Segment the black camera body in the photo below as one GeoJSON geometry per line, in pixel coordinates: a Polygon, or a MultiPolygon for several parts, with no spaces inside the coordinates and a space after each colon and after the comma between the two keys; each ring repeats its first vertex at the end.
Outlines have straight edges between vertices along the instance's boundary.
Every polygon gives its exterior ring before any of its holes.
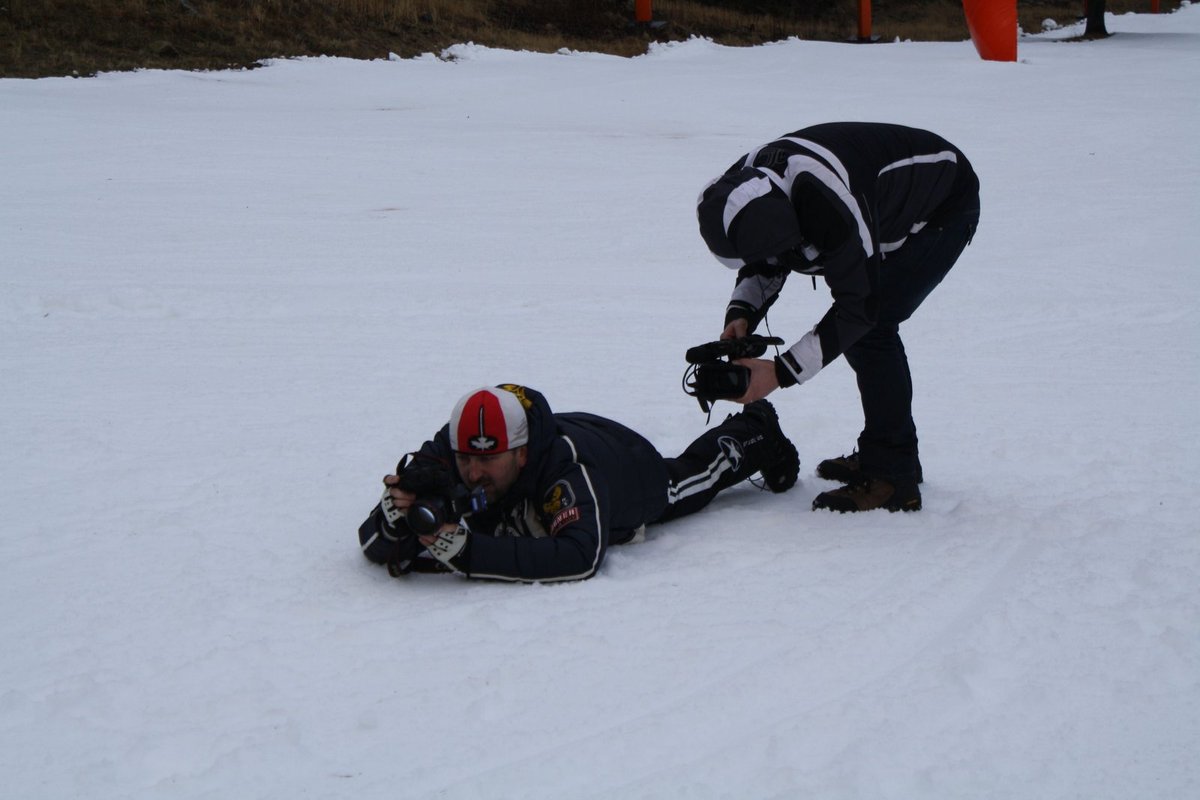
{"type": "Polygon", "coordinates": [[[758,358],[765,354],[768,346],[783,344],[783,340],[778,337],[751,334],[745,337],[725,339],[696,346],[686,350],[685,358],[690,365],[685,372],[683,380],[684,393],[696,397],[703,411],[709,413],[712,401],[722,399],[733,399],[743,396],[750,386],[750,368],[732,362],[737,359],[758,358]]]}
{"type": "Polygon", "coordinates": [[[436,534],[446,522],[453,522],[464,516],[483,510],[487,507],[486,495],[482,486],[470,491],[466,486],[458,485],[447,495],[418,497],[406,511],[405,518],[410,530],[419,536],[436,534]]]}
{"type": "Polygon", "coordinates": [[[484,487],[477,487],[473,490],[455,482],[449,468],[435,459],[425,458],[429,463],[417,463],[418,456],[411,459],[407,455],[397,466],[398,488],[415,495],[416,499],[407,509],[404,517],[409,529],[418,536],[435,535],[445,523],[456,521],[460,518],[487,509],[487,501],[484,487]]]}

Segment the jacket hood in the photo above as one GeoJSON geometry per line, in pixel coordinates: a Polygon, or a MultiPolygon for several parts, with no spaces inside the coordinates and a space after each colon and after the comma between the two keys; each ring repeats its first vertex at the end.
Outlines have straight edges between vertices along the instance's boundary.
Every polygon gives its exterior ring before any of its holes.
{"type": "Polygon", "coordinates": [[[552,447],[557,433],[557,424],[548,401],[540,392],[532,388],[516,384],[501,384],[495,387],[513,393],[520,402],[525,411],[528,422],[528,461],[517,482],[509,494],[513,499],[535,495],[537,488],[537,466],[543,463],[552,447]]]}
{"type": "Polygon", "coordinates": [[[777,177],[772,173],[752,167],[745,167],[721,176],[704,188],[698,201],[697,214],[701,236],[717,260],[731,269],[762,261],[799,245],[802,238],[796,213],[787,194],[775,181],[777,177]]]}

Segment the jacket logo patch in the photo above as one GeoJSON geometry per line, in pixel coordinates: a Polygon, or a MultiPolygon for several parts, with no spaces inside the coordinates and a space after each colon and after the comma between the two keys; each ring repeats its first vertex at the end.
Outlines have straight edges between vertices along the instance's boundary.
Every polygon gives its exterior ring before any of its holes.
{"type": "Polygon", "coordinates": [[[554,536],[565,526],[580,519],[580,509],[576,506],[571,506],[560,511],[554,518],[550,526],[549,535],[554,536]]]}
{"type": "Polygon", "coordinates": [[[544,496],[542,507],[543,514],[548,517],[556,514],[568,508],[575,506],[576,499],[570,484],[564,480],[560,480],[553,485],[544,496]]]}

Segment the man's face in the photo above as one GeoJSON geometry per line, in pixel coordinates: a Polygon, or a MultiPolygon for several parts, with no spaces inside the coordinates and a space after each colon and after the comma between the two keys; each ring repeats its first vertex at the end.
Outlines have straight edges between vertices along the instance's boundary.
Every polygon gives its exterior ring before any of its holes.
{"type": "Polygon", "coordinates": [[[469,488],[483,487],[489,504],[495,503],[512,488],[527,460],[527,447],[523,446],[513,450],[491,455],[476,455],[461,453],[455,453],[456,465],[459,473],[469,488]]]}

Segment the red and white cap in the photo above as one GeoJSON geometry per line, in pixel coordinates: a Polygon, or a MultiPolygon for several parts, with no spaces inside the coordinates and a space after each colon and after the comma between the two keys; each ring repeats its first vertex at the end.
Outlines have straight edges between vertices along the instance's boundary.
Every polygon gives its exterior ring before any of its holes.
{"type": "Polygon", "coordinates": [[[456,405],[450,418],[449,429],[451,449],[458,453],[486,455],[504,452],[527,444],[529,439],[529,424],[523,405],[513,392],[501,388],[485,387],[469,393],[461,398],[456,405]]]}

